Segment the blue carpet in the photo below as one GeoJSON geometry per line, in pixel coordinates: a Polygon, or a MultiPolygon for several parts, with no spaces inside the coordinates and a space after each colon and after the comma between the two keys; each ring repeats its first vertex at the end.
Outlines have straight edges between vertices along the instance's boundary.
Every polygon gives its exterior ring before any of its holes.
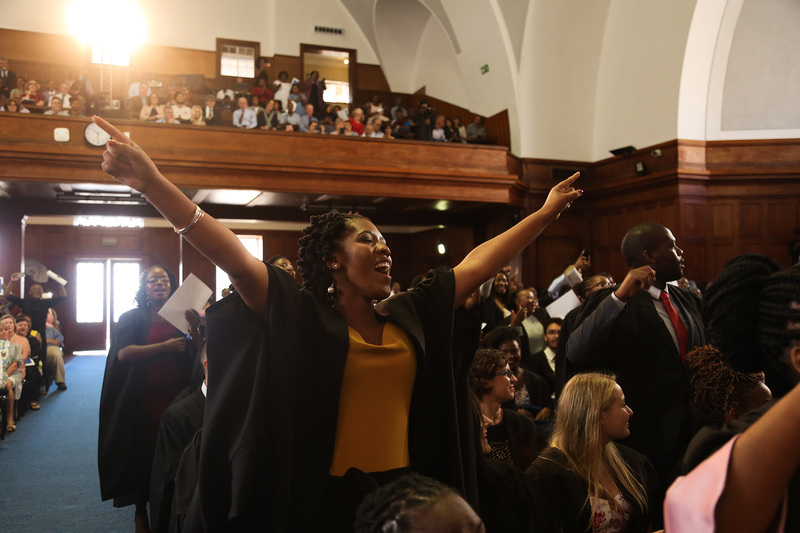
{"type": "Polygon", "coordinates": [[[1,498],[5,509],[2,530],[9,533],[21,532],[129,532],[133,530],[134,507],[115,509],[110,501],[101,502],[97,464],[97,440],[99,401],[106,356],[78,356],[66,365],[67,391],[57,391],[53,386],[48,394],[40,399],[41,411],[29,411],[17,422],[17,432],[6,434],[5,440],[0,442],[0,458],[4,480],[1,498]]]}

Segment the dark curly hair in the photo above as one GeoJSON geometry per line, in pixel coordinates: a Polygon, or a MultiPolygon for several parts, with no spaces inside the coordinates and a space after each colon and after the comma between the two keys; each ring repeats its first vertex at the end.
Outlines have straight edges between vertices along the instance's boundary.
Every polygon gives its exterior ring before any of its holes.
{"type": "Polygon", "coordinates": [[[712,425],[721,426],[727,421],[727,414],[731,409],[735,409],[743,413],[747,407],[750,395],[755,387],[764,382],[764,373],[745,373],[736,371],[730,368],[722,359],[721,353],[711,345],[695,348],[686,354],[686,362],[692,374],[691,380],[694,391],[694,402],[703,417],[712,425]]]}
{"type": "Polygon", "coordinates": [[[450,494],[455,494],[454,490],[431,478],[416,474],[409,474],[381,488],[364,498],[357,512],[354,527],[355,533],[381,533],[388,531],[399,533],[410,531],[413,525],[409,517],[409,511],[419,508],[430,508],[441,498],[450,494]]]}
{"type": "Polygon", "coordinates": [[[327,290],[333,280],[331,272],[326,263],[332,260],[332,254],[339,249],[341,239],[352,227],[352,221],[358,219],[370,220],[357,213],[343,213],[336,211],[331,211],[322,215],[316,215],[311,217],[309,226],[303,229],[303,235],[298,242],[299,246],[297,263],[298,271],[304,282],[304,286],[318,301],[327,302],[329,297],[327,290]]]}
{"type": "Polygon", "coordinates": [[[508,364],[504,353],[498,349],[490,348],[483,348],[476,351],[475,355],[468,373],[469,385],[474,394],[480,399],[485,394],[489,391],[483,384],[483,380],[491,380],[495,377],[495,373],[502,369],[508,364]]]}
{"type": "Polygon", "coordinates": [[[800,265],[782,271],[771,258],[754,254],[745,254],[736,257],[727,262],[719,276],[707,287],[702,302],[702,314],[709,340],[722,354],[723,359],[734,369],[747,373],[765,371],[767,382],[775,397],[780,397],[787,393],[798,380],[795,370],[785,361],[784,350],[791,340],[800,340],[800,329],[789,327],[800,322],[800,265]]]}
{"type": "Polygon", "coordinates": [[[484,336],[480,343],[482,347],[486,348],[499,349],[500,345],[510,341],[520,341],[522,334],[522,328],[518,327],[502,326],[498,326],[484,336]]]}
{"type": "Polygon", "coordinates": [[[142,309],[146,309],[147,307],[146,280],[150,271],[155,268],[161,268],[166,272],[170,282],[170,296],[176,291],[179,285],[177,279],[168,267],[161,265],[152,265],[140,273],[139,280],[139,287],[135,296],[136,307],[142,309]]]}

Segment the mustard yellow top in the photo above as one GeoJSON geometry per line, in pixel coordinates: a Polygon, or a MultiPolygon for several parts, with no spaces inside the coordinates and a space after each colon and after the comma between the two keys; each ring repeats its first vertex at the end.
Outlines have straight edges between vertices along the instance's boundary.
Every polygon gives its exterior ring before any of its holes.
{"type": "Polygon", "coordinates": [[[352,466],[367,472],[379,472],[409,466],[408,425],[411,400],[416,371],[416,359],[413,347],[405,331],[389,322],[384,325],[382,345],[375,345],[365,342],[355,330],[349,328],[349,348],[341,387],[335,444],[330,473],[341,477],[352,466]]]}

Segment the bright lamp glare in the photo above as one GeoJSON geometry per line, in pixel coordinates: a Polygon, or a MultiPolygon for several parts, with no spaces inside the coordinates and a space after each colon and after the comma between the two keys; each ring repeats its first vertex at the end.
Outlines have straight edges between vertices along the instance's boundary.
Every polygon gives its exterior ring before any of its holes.
{"type": "Polygon", "coordinates": [[[135,0],[73,0],[67,10],[68,25],[71,32],[84,45],[90,44],[104,48],[108,48],[133,50],[144,42],[146,28],[144,15],[135,0]]]}
{"type": "Polygon", "coordinates": [[[446,247],[444,244],[440,243],[437,246],[437,250],[440,255],[445,255],[446,253],[446,247]]]}

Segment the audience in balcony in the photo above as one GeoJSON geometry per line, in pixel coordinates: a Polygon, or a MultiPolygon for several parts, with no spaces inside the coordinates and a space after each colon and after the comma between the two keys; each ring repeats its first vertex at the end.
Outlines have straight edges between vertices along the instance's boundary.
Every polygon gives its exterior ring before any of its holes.
{"type": "Polygon", "coordinates": [[[466,127],[462,123],[460,117],[453,117],[453,125],[457,130],[459,134],[460,142],[464,143],[468,142],[466,140],[467,134],[466,127]]]}
{"type": "Polygon", "coordinates": [[[16,87],[17,74],[8,69],[8,60],[4,57],[0,57],[0,96],[9,96],[10,91],[16,87]]]}
{"type": "Polygon", "coordinates": [[[205,106],[203,110],[204,119],[207,126],[223,126],[222,115],[219,111],[215,110],[216,102],[214,95],[210,94],[205,97],[205,106]]]}
{"type": "Polygon", "coordinates": [[[454,119],[449,118],[445,118],[444,128],[445,141],[452,142],[461,143],[461,139],[460,134],[458,130],[454,124],[454,119]]]}
{"type": "Polygon", "coordinates": [[[314,107],[310,104],[306,104],[305,109],[306,113],[301,117],[298,124],[298,131],[303,132],[309,132],[309,125],[312,123],[319,123],[318,119],[314,115],[314,107]]]}
{"type": "MultiPolygon", "coordinates": [[[[287,105],[289,101],[293,101],[295,105],[294,112],[298,114],[305,114],[305,106],[308,102],[307,95],[301,91],[301,88],[299,84],[295,84],[291,86],[290,93],[287,100],[287,105]]],[[[288,110],[287,106],[284,106],[284,109],[288,110]]]]}
{"type": "Polygon", "coordinates": [[[238,108],[233,112],[233,126],[239,128],[253,129],[257,127],[257,119],[255,113],[248,106],[248,102],[246,97],[242,96],[237,99],[238,108]]]}
{"type": "Polygon", "coordinates": [[[141,111],[149,103],[149,96],[151,93],[149,85],[144,82],[139,83],[138,95],[128,98],[126,106],[129,112],[131,118],[135,118],[140,117],[141,111]]]}
{"type": "Polygon", "coordinates": [[[223,81],[223,88],[216,92],[216,98],[217,102],[223,102],[227,96],[229,102],[233,101],[235,97],[235,94],[233,90],[229,88],[229,84],[227,81],[223,81]]]}
{"type": "Polygon", "coordinates": [[[367,103],[365,107],[367,116],[367,123],[370,123],[376,119],[388,120],[388,117],[384,115],[385,111],[384,105],[379,101],[379,96],[376,94],[374,94],[371,100],[367,103]]]}
{"type": "Polygon", "coordinates": [[[206,126],[206,121],[205,123],[203,112],[203,108],[198,105],[194,105],[191,109],[192,115],[192,119],[191,124],[197,126],[206,126]]]}
{"type": "Polygon", "coordinates": [[[323,96],[325,89],[325,80],[320,80],[318,71],[315,70],[311,72],[306,80],[304,90],[304,94],[306,98],[306,103],[312,105],[313,115],[319,117],[325,108],[324,105],[323,96]]]}
{"type": "Polygon", "coordinates": [[[443,142],[447,140],[445,134],[444,128],[445,122],[445,117],[442,115],[438,115],[435,120],[434,127],[431,136],[433,141],[439,142],[443,142]]]}
{"type": "MultiPolygon", "coordinates": [[[[168,90],[156,93],[147,80],[157,80],[155,73],[132,83],[124,104],[129,116],[146,122],[213,126],[232,125],[239,128],[287,131],[286,125],[293,131],[332,135],[358,136],[374,138],[428,140],[455,142],[486,142],[486,133],[479,117],[466,129],[459,117],[436,116],[427,99],[420,101],[418,110],[412,108],[413,116],[409,116],[402,97],[396,97],[390,114],[377,93],[361,108],[336,105],[323,101],[325,82],[317,71],[312,71],[304,81],[299,82],[283,69],[271,85],[268,80],[266,58],[259,58],[259,73],[252,81],[237,77],[235,88],[230,88],[229,78],[220,79],[222,88],[215,92],[203,83],[191,100],[189,89],[176,81],[165,86],[168,90]],[[239,106],[239,96],[245,96],[244,108],[239,106]],[[171,117],[166,116],[165,109],[171,109],[171,117]],[[233,116],[225,114],[225,110],[233,110],[233,116]]],[[[43,92],[38,83],[8,70],[8,61],[0,57],[0,111],[21,113],[42,112],[47,115],[80,117],[97,112],[97,104],[91,82],[77,70],[71,71],[67,81],[49,80],[47,89],[43,92]],[[12,82],[18,86],[19,90],[10,88],[12,82]],[[9,98],[3,98],[6,88],[9,98]]]]}
{"type": "Polygon", "coordinates": [[[278,128],[279,122],[279,115],[276,109],[276,100],[272,99],[267,102],[263,115],[264,124],[259,124],[259,128],[266,130],[274,130],[278,128]]]}
{"type": "Polygon", "coordinates": [[[163,118],[156,120],[156,123],[179,124],[181,123],[175,118],[175,113],[173,107],[165,106],[163,110],[164,114],[163,118]]]}
{"type": "Polygon", "coordinates": [[[252,89],[251,94],[259,97],[259,104],[262,108],[265,107],[268,101],[274,98],[273,91],[267,86],[267,82],[266,78],[262,77],[257,79],[257,85],[252,89]]]}
{"type": "Polygon", "coordinates": [[[280,124],[284,126],[289,125],[293,125],[292,131],[296,129],[299,125],[300,121],[300,115],[295,112],[295,101],[290,99],[287,103],[287,111],[282,114],[279,119],[280,124]]]}
{"type": "Polygon", "coordinates": [[[63,108],[62,105],[61,100],[58,96],[54,96],[50,101],[50,109],[45,111],[43,115],[67,116],[70,114],[69,110],[63,108]]]}
{"type": "Polygon", "coordinates": [[[30,113],[30,111],[21,106],[14,98],[8,100],[8,101],[4,107],[0,107],[0,111],[10,112],[15,113],[30,113]]]}
{"type": "MultiPolygon", "coordinates": [[[[159,103],[159,95],[154,92],[150,94],[149,102],[142,107],[139,114],[139,119],[145,121],[158,122],[163,121],[165,106],[160,104],[159,103]]],[[[174,117],[174,110],[173,115],[174,117]]]]}
{"type": "Polygon", "coordinates": [[[285,109],[288,98],[291,91],[292,83],[289,82],[289,77],[287,71],[280,71],[278,78],[273,84],[274,98],[281,103],[281,110],[285,109]]]}
{"type": "Polygon", "coordinates": [[[430,108],[428,101],[423,99],[419,104],[418,111],[411,117],[411,121],[414,128],[414,132],[416,140],[423,140],[428,141],[432,140],[432,132],[434,125],[434,118],[433,114],[434,110],[430,108]]]}
{"type": "Polygon", "coordinates": [[[35,80],[31,80],[26,83],[26,91],[23,97],[23,104],[29,105],[40,106],[44,105],[44,96],[39,93],[40,86],[35,80]]]}
{"type": "Polygon", "coordinates": [[[352,127],[352,130],[358,135],[362,135],[364,131],[364,111],[360,108],[354,108],[352,115],[348,120],[352,127]]]}
{"type": "Polygon", "coordinates": [[[475,116],[473,123],[469,124],[466,129],[467,135],[465,140],[469,143],[485,143],[487,135],[485,128],[482,123],[482,117],[478,116],[475,116]]]}
{"type": "Polygon", "coordinates": [[[175,92],[175,104],[171,106],[174,112],[175,118],[182,124],[192,124],[192,108],[186,104],[186,95],[180,90],[175,92]]]}
{"type": "Polygon", "coordinates": [[[69,86],[66,82],[62,82],[59,85],[58,91],[52,96],[57,96],[61,99],[63,108],[69,108],[70,106],[71,95],[69,91],[69,86]]]}
{"type": "Polygon", "coordinates": [[[393,121],[398,117],[397,112],[400,111],[401,113],[400,117],[404,117],[408,115],[408,111],[402,104],[402,97],[397,96],[395,100],[395,105],[391,109],[389,114],[393,121]]]}

